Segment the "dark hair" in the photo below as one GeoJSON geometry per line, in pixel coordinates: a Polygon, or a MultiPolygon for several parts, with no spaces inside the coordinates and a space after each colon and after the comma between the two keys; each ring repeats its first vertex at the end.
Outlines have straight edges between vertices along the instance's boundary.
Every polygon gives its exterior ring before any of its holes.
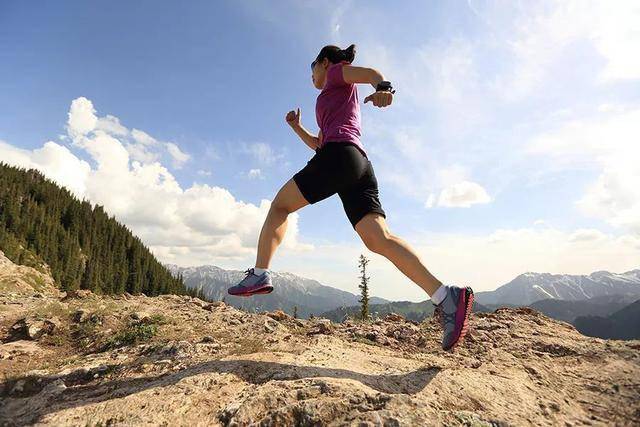
{"type": "Polygon", "coordinates": [[[325,57],[328,58],[331,63],[338,63],[345,60],[352,64],[355,57],[355,44],[351,44],[347,49],[342,50],[338,46],[332,45],[327,45],[322,48],[316,59],[317,63],[318,62],[322,61],[325,57]]]}

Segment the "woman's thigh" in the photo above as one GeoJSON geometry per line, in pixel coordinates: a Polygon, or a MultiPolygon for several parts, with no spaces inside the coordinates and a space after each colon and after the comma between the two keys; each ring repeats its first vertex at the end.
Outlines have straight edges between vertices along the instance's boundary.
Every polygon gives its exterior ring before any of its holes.
{"type": "Polygon", "coordinates": [[[310,160],[305,167],[295,174],[293,178],[304,198],[311,204],[316,203],[357,184],[358,180],[367,169],[367,160],[352,146],[333,145],[325,147],[310,160]]]}
{"type": "Polygon", "coordinates": [[[379,196],[379,192],[377,179],[371,162],[367,160],[367,167],[364,173],[356,183],[356,184],[338,192],[340,197],[346,214],[353,228],[358,231],[357,225],[368,213],[377,213],[384,218],[386,218],[386,213],[383,208],[379,196]]]}
{"type": "Polygon", "coordinates": [[[290,213],[294,212],[303,207],[309,204],[309,203],[304,197],[293,178],[290,178],[280,189],[272,202],[271,206],[284,209],[290,213]]]}

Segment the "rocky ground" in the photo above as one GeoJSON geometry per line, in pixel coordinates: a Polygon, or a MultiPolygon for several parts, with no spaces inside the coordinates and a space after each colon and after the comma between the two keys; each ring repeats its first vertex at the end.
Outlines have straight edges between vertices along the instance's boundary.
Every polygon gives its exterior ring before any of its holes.
{"type": "Polygon", "coordinates": [[[473,314],[467,341],[453,353],[441,351],[439,326],[432,319],[417,324],[394,314],[373,323],[333,323],[325,319],[297,320],[282,312],[245,313],[223,303],[209,303],[189,297],[101,296],[82,291],[68,295],[56,291],[51,278],[30,268],[16,266],[0,255],[0,398],[0,425],[73,425],[92,426],[147,425],[317,426],[324,425],[392,426],[409,425],[638,425],[640,421],[640,341],[609,341],[580,335],[571,325],[551,319],[531,309],[499,309],[493,313],[473,314]]]}

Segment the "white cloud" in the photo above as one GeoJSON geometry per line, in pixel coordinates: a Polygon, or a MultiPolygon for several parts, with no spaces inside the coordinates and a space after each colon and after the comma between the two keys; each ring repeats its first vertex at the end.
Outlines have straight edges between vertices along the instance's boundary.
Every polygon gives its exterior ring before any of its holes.
{"type": "Polygon", "coordinates": [[[40,170],[47,177],[62,186],[67,187],[76,197],[80,198],[85,194],[87,178],[91,168],[87,162],[79,159],[74,155],[65,147],[51,141],[46,142],[41,148],[33,150],[26,150],[15,147],[3,141],[0,141],[0,158],[2,162],[12,165],[28,169],[32,168],[40,170]]]}
{"type": "Polygon", "coordinates": [[[425,208],[431,208],[435,206],[436,200],[436,195],[432,193],[430,193],[424,205],[425,208]]]}
{"type": "Polygon", "coordinates": [[[145,132],[134,128],[133,130],[132,128],[131,134],[134,140],[138,143],[144,146],[153,146],[158,144],[157,140],[156,140],[148,134],[145,132]]]}
{"type": "MultiPolygon", "coordinates": [[[[108,114],[106,116],[98,118],[96,128],[104,131],[112,135],[121,136],[126,136],[129,134],[129,130],[121,124],[118,118],[108,114]]],[[[135,139],[137,134],[138,130],[134,128],[131,132],[135,139]]]]}
{"type": "Polygon", "coordinates": [[[92,131],[98,122],[93,105],[86,97],[80,97],[74,100],[73,99],[68,116],[68,124],[67,128],[69,134],[73,139],[84,135],[92,131]]]}
{"type": "Polygon", "coordinates": [[[566,168],[588,168],[598,171],[598,177],[576,201],[585,214],[606,220],[611,225],[624,228],[640,234],[640,168],[637,163],[640,158],[640,146],[637,142],[637,138],[640,133],[640,109],[632,110],[624,110],[616,108],[592,117],[568,122],[556,129],[539,136],[529,142],[528,153],[546,156],[566,168]]]}
{"type": "MultiPolygon", "coordinates": [[[[79,197],[101,205],[136,234],[165,262],[189,263],[197,260],[201,262],[216,263],[222,259],[240,259],[253,263],[258,236],[271,202],[263,198],[259,206],[237,200],[229,191],[221,187],[195,184],[188,188],[182,188],[168,169],[157,161],[150,162],[137,160],[130,152],[131,146],[146,147],[163,146],[145,132],[134,130],[130,132],[113,116],[97,118],[91,101],[80,97],[72,102],[69,114],[68,132],[74,139],[73,146],[89,156],[94,166],[74,155],[68,148],[50,141],[36,150],[24,150],[0,141],[0,157],[6,163],[40,170],[47,176],[70,189],[79,197]]],[[[288,220],[289,228],[282,246],[293,251],[311,250],[314,246],[298,242],[298,213],[292,213],[288,220]]],[[[174,160],[182,162],[188,157],[175,146],[174,160]]]]}
{"type": "Polygon", "coordinates": [[[276,153],[272,147],[268,144],[263,142],[259,142],[251,143],[242,142],[240,149],[241,152],[247,153],[254,157],[255,160],[262,165],[266,165],[266,166],[274,164],[281,159],[285,157],[284,153],[276,153]]]}
{"type": "MultiPolygon", "coordinates": [[[[160,154],[157,150],[158,146],[158,141],[143,131],[137,129],[133,129],[130,133],[132,140],[125,144],[125,147],[132,159],[145,163],[152,163],[160,159],[160,154]]],[[[115,134],[108,131],[107,133],[117,136],[123,136],[129,134],[125,127],[125,132],[120,131],[120,133],[115,134]]]]}
{"type": "Polygon", "coordinates": [[[251,179],[256,179],[254,178],[260,179],[264,179],[264,177],[261,172],[261,169],[250,169],[247,175],[251,179]]]}
{"type": "Polygon", "coordinates": [[[591,9],[595,17],[595,24],[592,28],[590,36],[601,55],[607,59],[607,64],[601,76],[604,80],[640,79],[640,57],[637,53],[640,48],[640,31],[639,27],[640,17],[640,3],[634,0],[614,2],[601,1],[592,9],[587,6],[586,11],[591,9]]]}
{"type": "MultiPolygon", "coordinates": [[[[596,75],[600,82],[609,82],[622,79],[640,79],[640,56],[634,53],[640,49],[640,32],[637,24],[640,20],[640,4],[634,0],[609,2],[600,0],[559,0],[518,5],[512,4],[513,11],[506,19],[503,12],[496,10],[492,4],[486,8],[488,19],[494,22],[497,35],[506,38],[513,61],[509,71],[497,75],[493,83],[495,94],[509,101],[525,97],[552,80],[570,80],[575,74],[575,70],[557,67],[567,56],[572,54],[581,43],[589,44],[600,58],[596,75]]],[[[582,65],[582,69],[587,70],[596,67],[596,56],[579,59],[593,62],[582,65]]]]}
{"type": "Polygon", "coordinates": [[[82,139],[92,131],[96,136],[101,135],[116,138],[118,143],[126,150],[132,159],[147,164],[159,161],[166,155],[170,159],[173,168],[179,169],[190,159],[190,155],[184,152],[175,144],[171,142],[160,142],[144,131],[135,128],[130,131],[124,126],[117,117],[110,115],[102,117],[97,117],[95,108],[90,100],[82,96],[73,100],[68,114],[67,131],[76,146],[82,146],[88,142],[82,139]]]}
{"type": "Polygon", "coordinates": [[[595,241],[602,240],[606,239],[606,235],[602,232],[596,229],[578,229],[569,236],[569,242],[590,242],[595,241]]]}
{"type": "Polygon", "coordinates": [[[465,181],[455,184],[442,190],[438,200],[438,206],[447,207],[462,207],[467,208],[474,204],[483,204],[491,201],[490,197],[484,188],[475,182],[465,181]]]}
{"type": "Polygon", "coordinates": [[[190,156],[182,151],[180,149],[177,145],[173,143],[167,142],[165,144],[170,155],[171,155],[174,167],[177,168],[181,168],[184,164],[184,163],[190,159],[190,156]]]}

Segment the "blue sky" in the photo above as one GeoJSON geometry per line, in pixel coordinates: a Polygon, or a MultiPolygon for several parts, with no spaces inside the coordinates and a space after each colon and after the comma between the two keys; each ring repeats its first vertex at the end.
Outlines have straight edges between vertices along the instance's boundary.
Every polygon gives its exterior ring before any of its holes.
{"type": "MultiPolygon", "coordinates": [[[[448,2],[405,2],[393,8],[382,2],[172,2],[146,1],[93,4],[77,1],[32,3],[6,0],[0,4],[0,159],[14,164],[38,168],[79,195],[101,204],[140,235],[162,261],[186,265],[211,264],[240,270],[253,265],[258,234],[270,203],[279,188],[314,154],[283,121],[287,112],[300,106],[303,126],[317,133],[314,110],[318,90],[312,86],[309,64],[324,44],[357,45],[355,65],[377,68],[397,89],[393,104],[383,109],[361,104],[364,145],[374,166],[390,230],[414,246],[430,270],[444,282],[468,283],[478,290],[493,289],[521,272],[588,273],[602,268],[620,272],[640,266],[640,177],[635,162],[640,125],[640,37],[637,28],[640,12],[636,2],[509,2],[468,0],[448,2]]],[[[369,255],[373,294],[386,298],[419,301],[427,296],[384,258],[368,251],[350,226],[337,195],[291,215],[287,235],[270,268],[297,273],[356,293],[359,253],[369,255]]],[[[358,85],[361,100],[372,91],[369,85],[358,85]]]]}

